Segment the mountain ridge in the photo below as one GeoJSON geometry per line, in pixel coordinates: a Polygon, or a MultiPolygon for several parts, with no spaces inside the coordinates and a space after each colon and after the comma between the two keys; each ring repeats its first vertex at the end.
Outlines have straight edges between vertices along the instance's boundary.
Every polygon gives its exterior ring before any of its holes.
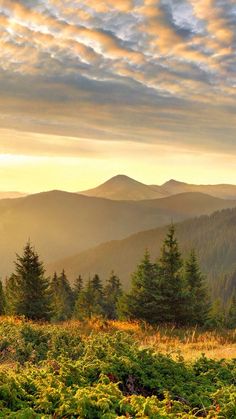
{"type": "Polygon", "coordinates": [[[228,184],[220,184],[212,185],[208,184],[204,185],[190,184],[173,179],[171,179],[161,185],[157,185],[153,184],[149,185],[135,180],[128,176],[119,174],[111,178],[94,188],[79,192],[80,193],[87,196],[91,196],[102,197],[115,200],[133,200],[156,199],[187,192],[201,192],[216,197],[224,199],[236,199],[236,185],[228,184]]]}

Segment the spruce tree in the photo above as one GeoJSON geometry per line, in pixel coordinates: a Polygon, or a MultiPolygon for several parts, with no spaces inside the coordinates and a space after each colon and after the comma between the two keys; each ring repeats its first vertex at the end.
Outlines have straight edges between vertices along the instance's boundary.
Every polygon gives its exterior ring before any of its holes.
{"type": "Polygon", "coordinates": [[[42,263],[29,241],[24,248],[22,256],[17,255],[17,259],[15,263],[15,272],[10,281],[11,295],[11,306],[13,310],[13,314],[26,316],[26,318],[34,320],[48,320],[50,317],[50,309],[49,284],[48,280],[45,276],[45,271],[42,263]]]}
{"type": "Polygon", "coordinates": [[[4,293],[2,281],[0,279],[0,315],[6,314],[5,313],[5,293],[4,293]]]}
{"type": "Polygon", "coordinates": [[[93,314],[94,310],[93,292],[93,288],[91,283],[91,279],[89,279],[86,285],[83,289],[79,294],[77,299],[75,303],[74,313],[74,317],[77,319],[81,320],[87,318],[91,318],[93,314]]]}
{"type": "Polygon", "coordinates": [[[229,310],[227,318],[227,326],[230,328],[236,328],[236,293],[234,293],[229,310]]]}
{"type": "Polygon", "coordinates": [[[105,303],[104,308],[106,317],[109,319],[117,319],[117,305],[122,295],[122,289],[120,279],[115,275],[113,271],[112,271],[110,276],[104,289],[104,293],[105,303]]]}
{"type": "Polygon", "coordinates": [[[74,298],[75,302],[76,300],[81,292],[82,292],[83,288],[83,286],[84,282],[83,279],[80,274],[75,280],[74,284],[73,285],[73,290],[74,298]]]}
{"type": "Polygon", "coordinates": [[[73,308],[73,293],[66,275],[64,269],[59,276],[55,273],[52,279],[50,287],[51,293],[52,303],[53,315],[52,319],[55,321],[63,321],[69,319],[71,316],[73,308]]]}
{"type": "Polygon", "coordinates": [[[89,279],[86,285],[81,292],[80,292],[75,304],[74,314],[75,318],[82,319],[86,318],[90,318],[93,316],[97,316],[104,315],[104,295],[102,283],[99,276],[97,274],[91,279],[93,280],[89,279]]]}
{"type": "Polygon", "coordinates": [[[143,320],[149,323],[157,323],[160,319],[160,309],[159,311],[160,293],[158,272],[158,268],[156,264],[151,263],[149,253],[146,249],[143,259],[132,276],[132,285],[131,292],[122,299],[121,304],[123,308],[123,314],[125,314],[129,317],[135,319],[143,320]]]}
{"type": "Polygon", "coordinates": [[[199,266],[196,255],[194,250],[192,250],[188,259],[185,263],[185,269],[184,274],[185,284],[187,288],[186,313],[186,323],[197,325],[204,325],[208,317],[210,305],[205,284],[205,280],[202,274],[201,274],[199,266]]]}
{"type": "Polygon", "coordinates": [[[179,250],[178,242],[175,236],[175,228],[173,224],[170,227],[162,247],[159,265],[160,265],[160,275],[161,281],[160,286],[161,302],[160,300],[161,310],[161,320],[165,322],[173,322],[179,324],[184,323],[185,305],[185,297],[184,282],[182,276],[182,268],[183,264],[180,251],[179,250]]]}
{"type": "Polygon", "coordinates": [[[17,309],[17,296],[16,279],[14,274],[13,274],[8,278],[6,278],[5,285],[5,289],[6,309],[6,314],[10,315],[14,315],[16,313],[17,309]]]}

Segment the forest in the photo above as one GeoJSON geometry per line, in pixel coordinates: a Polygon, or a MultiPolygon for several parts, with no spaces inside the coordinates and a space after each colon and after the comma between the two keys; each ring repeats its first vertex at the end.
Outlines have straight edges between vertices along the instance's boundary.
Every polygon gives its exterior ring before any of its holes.
{"type": "Polygon", "coordinates": [[[43,263],[31,243],[27,242],[21,255],[16,255],[15,270],[0,287],[1,314],[0,319],[0,418],[41,419],[65,418],[104,419],[122,418],[183,419],[199,418],[224,419],[236,417],[236,393],[235,389],[236,371],[235,353],[236,299],[233,294],[228,310],[224,311],[219,301],[212,301],[208,292],[206,278],[201,272],[195,250],[191,251],[187,258],[183,259],[179,246],[174,225],[171,225],[163,242],[160,258],[153,263],[147,250],[132,276],[130,290],[125,292],[117,275],[113,271],[105,283],[96,275],[86,281],[79,275],[71,286],[64,270],[59,274],[55,272],[51,279],[46,276],[43,263]]]}
{"type": "Polygon", "coordinates": [[[184,260],[180,251],[174,225],[171,225],[163,242],[160,258],[154,264],[147,249],[131,278],[131,287],[128,292],[124,292],[119,277],[112,271],[105,284],[97,274],[85,281],[79,274],[71,286],[64,270],[59,274],[55,272],[52,278],[46,278],[43,264],[30,242],[27,243],[21,256],[17,255],[15,266],[15,272],[0,286],[0,310],[1,314],[21,316],[31,320],[43,320],[55,322],[73,319],[81,320],[95,316],[100,316],[108,319],[137,320],[146,322],[150,324],[174,324],[179,326],[226,327],[232,328],[236,327],[236,294],[232,293],[229,306],[225,310],[219,300],[212,300],[207,285],[206,277],[201,273],[197,257],[193,248],[190,252],[188,257],[184,260]]]}

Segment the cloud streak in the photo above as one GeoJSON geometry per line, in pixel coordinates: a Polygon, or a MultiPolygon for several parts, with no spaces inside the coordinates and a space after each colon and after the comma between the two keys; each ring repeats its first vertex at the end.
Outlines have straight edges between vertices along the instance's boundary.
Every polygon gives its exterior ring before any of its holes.
{"type": "MultiPolygon", "coordinates": [[[[0,87],[1,91],[0,108],[1,115],[0,126],[6,128],[91,139],[175,144],[182,143],[190,146],[222,149],[222,136],[230,150],[234,148],[236,97],[236,9],[234,0],[110,0],[99,1],[95,0],[19,0],[2,0],[0,7],[0,87]]],[[[51,146],[49,142],[42,145],[47,153],[51,146]]],[[[74,146],[68,141],[66,148],[74,151],[74,146]]]]}

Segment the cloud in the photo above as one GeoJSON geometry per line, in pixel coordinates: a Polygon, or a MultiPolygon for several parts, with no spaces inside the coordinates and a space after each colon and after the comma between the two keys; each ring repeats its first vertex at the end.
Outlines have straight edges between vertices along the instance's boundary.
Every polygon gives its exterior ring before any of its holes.
{"type": "MultiPolygon", "coordinates": [[[[222,135],[231,149],[235,130],[236,87],[236,16],[234,0],[124,0],[50,0],[22,1],[2,0],[0,7],[0,73],[1,95],[0,104],[1,118],[0,123],[3,128],[11,127],[16,129],[97,139],[146,142],[180,142],[200,145],[207,141],[210,147],[220,147],[222,135]]],[[[75,147],[68,141],[72,151],[75,147]]]]}

